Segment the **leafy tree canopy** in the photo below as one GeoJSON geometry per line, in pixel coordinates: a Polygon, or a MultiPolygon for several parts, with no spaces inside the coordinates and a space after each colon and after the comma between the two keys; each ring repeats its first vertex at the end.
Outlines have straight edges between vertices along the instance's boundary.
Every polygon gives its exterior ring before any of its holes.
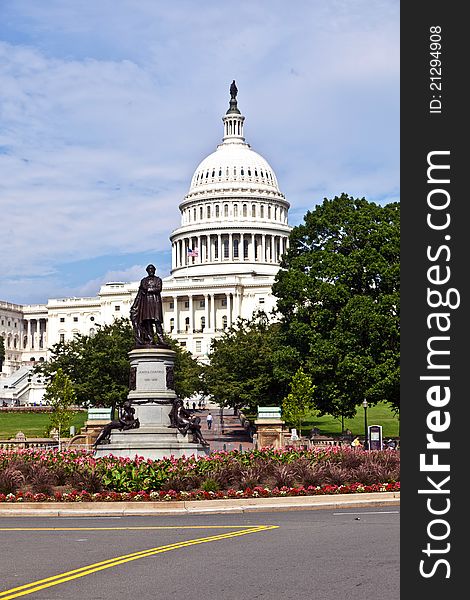
{"type": "Polygon", "coordinates": [[[211,395],[215,401],[225,406],[248,409],[254,411],[258,405],[279,405],[287,390],[288,383],[293,375],[286,372],[281,361],[276,360],[279,350],[277,333],[278,325],[269,322],[265,313],[259,312],[252,320],[240,319],[218,339],[212,340],[209,366],[205,366],[203,375],[206,393],[211,395]]]}
{"type": "Polygon", "coordinates": [[[47,379],[51,380],[60,369],[72,379],[78,405],[114,407],[123,403],[127,399],[130,368],[128,354],[134,344],[134,336],[130,323],[127,319],[119,319],[112,324],[100,327],[94,335],[90,336],[77,334],[73,340],[56,344],[51,349],[52,354],[50,360],[37,366],[36,370],[44,374],[47,379]]]}
{"type": "Polygon", "coordinates": [[[298,429],[299,435],[301,434],[302,421],[312,406],[313,402],[314,389],[310,376],[305,373],[300,366],[292,379],[290,386],[290,393],[282,400],[282,416],[288,424],[293,425],[298,429]]]}
{"type": "Polygon", "coordinates": [[[57,371],[48,384],[45,392],[44,399],[52,408],[49,420],[48,434],[52,428],[56,428],[59,433],[59,437],[67,437],[73,415],[71,408],[76,402],[76,397],[71,380],[59,367],[57,371]]]}
{"type": "Polygon", "coordinates": [[[357,407],[365,398],[372,404],[382,400],[388,401],[398,411],[399,404],[399,203],[393,203],[383,206],[344,194],[331,200],[327,199],[304,217],[304,223],[294,228],[290,234],[289,247],[283,258],[273,288],[281,318],[284,343],[301,362],[315,385],[315,404],[321,413],[329,413],[335,416],[354,416],[357,407]]]}
{"type": "MultiPolygon", "coordinates": [[[[134,347],[134,335],[129,319],[115,320],[111,325],[103,326],[92,336],[78,334],[73,340],[56,344],[53,346],[50,360],[37,366],[36,371],[41,373],[50,381],[60,369],[72,379],[78,405],[114,407],[120,405],[127,399],[130,367],[128,354],[134,347]]],[[[201,388],[200,373],[202,369],[187,351],[182,348],[173,340],[167,338],[167,341],[176,352],[175,365],[175,392],[185,398],[201,388]]]]}

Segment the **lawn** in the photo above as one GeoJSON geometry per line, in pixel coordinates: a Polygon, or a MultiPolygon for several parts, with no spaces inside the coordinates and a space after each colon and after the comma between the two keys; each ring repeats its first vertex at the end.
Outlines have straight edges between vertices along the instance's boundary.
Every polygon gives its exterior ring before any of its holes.
{"type": "MultiPolygon", "coordinates": [[[[399,418],[392,412],[388,403],[383,402],[367,409],[367,421],[368,425],[381,425],[383,438],[394,437],[399,437],[399,418]]],[[[312,427],[316,427],[322,435],[340,435],[342,431],[342,426],[341,419],[336,419],[329,415],[320,417],[313,411],[302,423],[302,434],[308,436],[312,427]]],[[[351,419],[344,418],[344,429],[350,429],[353,435],[363,436],[365,427],[364,418],[364,409],[359,406],[355,417],[351,419]]]]}
{"type": "MultiPolygon", "coordinates": [[[[42,413],[24,412],[20,413],[0,411],[0,439],[8,439],[14,437],[21,430],[27,438],[38,437],[44,437],[44,433],[49,421],[49,413],[42,413]]],[[[87,418],[87,411],[75,413],[71,424],[75,427],[75,432],[79,433],[80,429],[84,424],[87,418]]]]}

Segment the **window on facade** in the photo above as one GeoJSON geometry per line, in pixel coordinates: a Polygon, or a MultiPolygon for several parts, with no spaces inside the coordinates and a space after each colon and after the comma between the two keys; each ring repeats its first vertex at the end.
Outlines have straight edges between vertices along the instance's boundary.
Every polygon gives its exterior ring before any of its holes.
{"type": "Polygon", "coordinates": [[[65,322],[65,318],[63,317],[61,317],[60,320],[60,322],[63,322],[61,323],[65,322]]]}
{"type": "Polygon", "coordinates": [[[202,345],[201,340],[196,340],[195,349],[196,353],[201,353],[201,349],[202,345]]]}
{"type": "Polygon", "coordinates": [[[4,320],[2,320],[1,323],[2,326],[4,326],[4,320]]]}
{"type": "Polygon", "coordinates": [[[73,321],[76,322],[78,322],[78,317],[74,316],[76,317],[73,317],[73,321]]]}
{"type": "Polygon", "coordinates": [[[223,241],[223,254],[224,258],[229,258],[229,240],[227,239],[223,241]]]}
{"type": "Polygon", "coordinates": [[[180,344],[183,348],[184,347],[186,346],[186,341],[181,341],[180,344]]]}
{"type": "Polygon", "coordinates": [[[206,325],[206,320],[204,316],[202,316],[201,319],[201,330],[204,330],[206,325]]]}
{"type": "Polygon", "coordinates": [[[173,332],[174,328],[174,318],[171,318],[170,321],[170,332],[173,332]]]}
{"type": "Polygon", "coordinates": [[[271,219],[271,206],[268,206],[267,210],[268,212],[268,219],[271,219]]]}
{"type": "Polygon", "coordinates": [[[247,217],[247,206],[248,205],[244,204],[242,210],[243,217],[247,217]]]}
{"type": "Polygon", "coordinates": [[[246,259],[248,258],[249,244],[248,240],[244,240],[243,247],[244,245],[243,251],[244,255],[244,259],[246,259]]]}
{"type": "Polygon", "coordinates": [[[208,220],[211,216],[211,207],[209,206],[207,206],[207,212],[206,212],[208,220]]]}
{"type": "Polygon", "coordinates": [[[26,348],[27,346],[27,336],[24,336],[23,339],[23,348],[26,348]]]}
{"type": "Polygon", "coordinates": [[[189,308],[189,301],[185,301],[184,303],[184,307],[187,308],[189,308]]]}
{"type": "Polygon", "coordinates": [[[200,300],[199,304],[200,308],[204,308],[205,306],[205,300],[200,300]]]}
{"type": "Polygon", "coordinates": [[[252,208],[252,217],[256,217],[256,207],[253,203],[252,208]]]}
{"type": "Polygon", "coordinates": [[[196,218],[196,214],[197,216],[196,209],[195,207],[193,210],[193,219],[195,222],[196,218]]]}
{"type": "Polygon", "coordinates": [[[265,302],[265,298],[264,297],[260,297],[259,299],[259,303],[262,304],[266,303],[265,302]]]}
{"type": "Polygon", "coordinates": [[[14,328],[17,328],[17,324],[15,321],[14,326],[14,328]]]}
{"type": "Polygon", "coordinates": [[[224,205],[224,217],[228,217],[228,205],[224,205]]]}
{"type": "Polygon", "coordinates": [[[222,319],[222,323],[223,329],[226,329],[227,327],[227,317],[225,314],[222,319]]]}
{"type": "Polygon", "coordinates": [[[236,203],[233,207],[233,213],[234,217],[238,217],[238,206],[236,203]]]}
{"type": "Polygon", "coordinates": [[[239,241],[238,239],[234,239],[233,242],[233,256],[234,258],[238,258],[239,256],[239,241]]]}
{"type": "Polygon", "coordinates": [[[61,333],[60,335],[59,333],[59,339],[60,343],[64,343],[65,341],[65,334],[61,333]]]}
{"type": "Polygon", "coordinates": [[[218,241],[215,241],[214,244],[214,258],[217,259],[218,259],[218,241]]]}
{"type": "Polygon", "coordinates": [[[261,205],[260,210],[260,217],[263,218],[264,218],[264,205],[261,205]]]}
{"type": "Polygon", "coordinates": [[[215,216],[217,219],[220,215],[220,209],[219,205],[216,205],[215,208],[215,216]]]}
{"type": "Polygon", "coordinates": [[[116,312],[119,312],[121,308],[120,305],[115,305],[114,309],[115,309],[116,312]]]}
{"type": "Polygon", "coordinates": [[[227,305],[227,298],[222,298],[221,301],[221,306],[226,307],[227,305]]]}
{"type": "Polygon", "coordinates": [[[9,321],[8,320],[7,326],[10,327],[11,326],[11,322],[9,321]]]}
{"type": "Polygon", "coordinates": [[[170,302],[169,307],[170,309],[174,309],[174,302],[170,302]]]}
{"type": "Polygon", "coordinates": [[[203,207],[200,207],[200,218],[202,221],[203,217],[203,207]]]}
{"type": "Polygon", "coordinates": [[[185,331],[188,332],[189,332],[190,320],[188,316],[185,320],[185,331]]]}

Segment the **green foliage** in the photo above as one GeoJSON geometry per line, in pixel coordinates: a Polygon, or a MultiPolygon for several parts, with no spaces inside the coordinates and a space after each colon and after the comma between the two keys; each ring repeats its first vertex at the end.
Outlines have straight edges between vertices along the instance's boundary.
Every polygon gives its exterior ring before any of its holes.
{"type": "Polygon", "coordinates": [[[72,421],[72,414],[70,410],[71,406],[76,403],[76,396],[70,378],[59,368],[54,376],[47,386],[44,397],[44,401],[50,404],[52,411],[49,415],[49,431],[53,428],[57,429],[59,433],[59,437],[63,437],[68,435],[70,426],[72,421]]]}
{"type": "Polygon", "coordinates": [[[397,412],[399,405],[399,203],[382,206],[344,194],[331,200],[325,199],[323,203],[305,215],[303,224],[296,227],[291,231],[289,248],[283,257],[272,292],[278,297],[277,307],[281,316],[283,344],[291,349],[292,361],[299,360],[315,385],[315,406],[323,414],[351,416],[365,397],[371,405],[387,400],[397,412]]]}
{"type": "Polygon", "coordinates": [[[303,370],[301,366],[295,374],[292,380],[290,388],[290,393],[282,400],[282,415],[286,422],[296,427],[300,435],[301,433],[302,421],[312,405],[314,391],[315,387],[312,384],[311,378],[303,370]]]}
{"type": "MultiPolygon", "coordinates": [[[[128,354],[134,347],[134,334],[129,320],[123,318],[101,328],[92,336],[77,334],[74,340],[53,345],[51,359],[46,363],[39,364],[35,369],[49,379],[53,378],[59,368],[72,379],[78,405],[93,406],[115,407],[121,405],[127,399],[130,367],[128,354]]],[[[176,351],[175,366],[175,390],[178,395],[184,398],[201,389],[201,374],[202,368],[193,357],[174,340],[166,338],[167,343],[176,351]]]]}
{"type": "Polygon", "coordinates": [[[211,345],[210,364],[204,367],[203,377],[204,383],[204,391],[220,404],[236,408],[247,408],[255,411],[258,405],[279,405],[286,392],[290,376],[283,369],[278,367],[281,362],[276,360],[278,349],[278,325],[269,323],[266,313],[260,312],[251,320],[240,319],[218,339],[214,339],[211,345]]]}
{"type": "Polygon", "coordinates": [[[42,372],[45,377],[51,380],[60,368],[72,380],[78,404],[83,405],[114,407],[123,403],[127,397],[130,365],[129,367],[128,353],[134,346],[134,336],[130,323],[127,319],[120,319],[111,324],[99,328],[97,332],[92,336],[77,334],[74,340],[53,345],[51,359],[46,363],[37,366],[35,371],[42,372]]]}

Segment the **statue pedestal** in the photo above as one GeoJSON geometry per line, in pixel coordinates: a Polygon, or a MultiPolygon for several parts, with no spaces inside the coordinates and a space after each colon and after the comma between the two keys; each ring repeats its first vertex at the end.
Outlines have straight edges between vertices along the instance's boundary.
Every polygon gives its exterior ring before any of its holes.
{"type": "Polygon", "coordinates": [[[138,348],[131,351],[129,355],[131,365],[129,398],[135,411],[135,418],[140,420],[140,428],[124,431],[112,430],[109,444],[97,445],[95,457],[114,455],[133,458],[137,455],[148,459],[158,459],[171,456],[179,457],[192,455],[203,456],[208,454],[209,448],[192,442],[192,436],[184,436],[175,428],[171,427],[170,412],[177,397],[174,388],[174,366],[175,352],[168,348],[158,347],[154,348],[138,348]]]}

